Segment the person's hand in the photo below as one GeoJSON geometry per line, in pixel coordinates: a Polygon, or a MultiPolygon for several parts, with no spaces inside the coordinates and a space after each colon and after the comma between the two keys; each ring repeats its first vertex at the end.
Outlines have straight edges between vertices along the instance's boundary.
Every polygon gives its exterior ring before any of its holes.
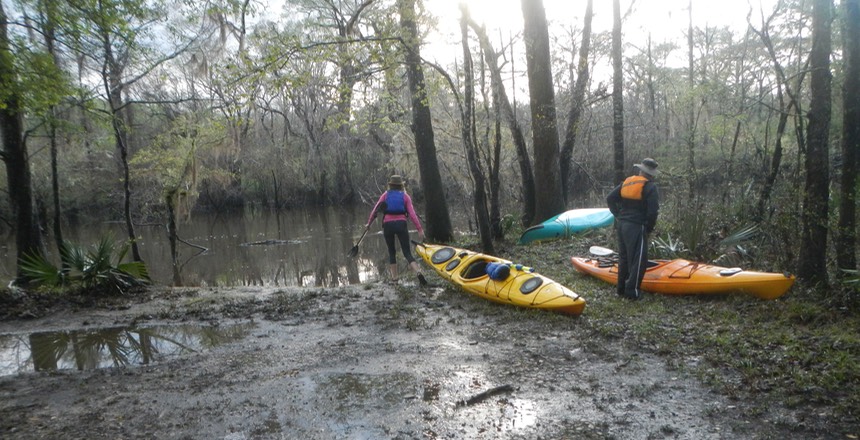
{"type": "Polygon", "coordinates": [[[418,233],[418,241],[422,243],[423,243],[425,238],[424,233],[423,231],[422,231],[418,233]]]}

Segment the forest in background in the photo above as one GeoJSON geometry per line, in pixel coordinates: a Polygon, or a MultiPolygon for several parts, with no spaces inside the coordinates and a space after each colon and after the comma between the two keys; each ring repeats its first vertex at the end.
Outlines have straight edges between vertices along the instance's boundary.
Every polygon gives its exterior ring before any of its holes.
{"type": "Polygon", "coordinates": [[[276,20],[252,0],[179,1],[175,0],[4,0],[0,12],[0,123],[7,197],[0,202],[2,229],[15,232],[18,253],[50,253],[43,236],[62,243],[62,225],[77,221],[124,221],[132,239],[135,223],[167,223],[175,246],[183,219],[195,212],[264,207],[279,209],[311,205],[370,204],[392,173],[408,176],[410,190],[423,206],[428,239],[451,240],[449,210],[472,210],[484,251],[506,233],[505,217],[518,228],[535,224],[563,210],[594,205],[646,155],[658,159],[663,204],[655,242],[662,251],[792,273],[815,284],[856,275],[856,157],[860,125],[858,89],[858,0],[779,1],[772,9],[750,9],[746,31],[688,25],[686,46],[624,39],[624,16],[637,13],[637,3],[614,1],[614,31],[591,32],[592,3],[583,1],[580,25],[562,29],[547,22],[541,0],[522,0],[523,30],[506,36],[491,35],[461,10],[462,50],[445,66],[422,58],[420,49],[439,18],[430,16],[419,0],[287,0],[285,14],[276,20]],[[670,61],[681,56],[688,63],[677,67],[670,61]]]}

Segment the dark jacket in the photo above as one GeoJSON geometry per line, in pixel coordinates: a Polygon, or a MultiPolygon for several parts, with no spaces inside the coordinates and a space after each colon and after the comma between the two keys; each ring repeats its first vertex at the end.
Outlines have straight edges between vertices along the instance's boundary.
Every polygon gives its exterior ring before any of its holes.
{"type": "Polygon", "coordinates": [[[644,184],[642,191],[642,200],[636,200],[626,199],[621,197],[621,184],[614,188],[605,199],[610,210],[617,220],[622,221],[626,221],[644,225],[647,233],[653,232],[658,217],[659,209],[659,193],[656,185],[650,180],[644,184]]]}

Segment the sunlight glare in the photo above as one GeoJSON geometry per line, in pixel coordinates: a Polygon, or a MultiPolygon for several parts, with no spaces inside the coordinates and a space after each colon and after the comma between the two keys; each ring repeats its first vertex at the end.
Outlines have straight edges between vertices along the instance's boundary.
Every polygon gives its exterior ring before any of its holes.
{"type": "MultiPolygon", "coordinates": [[[[459,23],[461,2],[466,4],[473,19],[486,27],[488,35],[497,47],[521,34],[523,26],[521,0],[425,0],[424,5],[428,12],[438,18],[438,25],[422,52],[427,58],[445,64],[461,54],[459,23]]],[[[622,31],[625,44],[636,46],[650,37],[656,43],[674,43],[679,47],[686,47],[686,35],[689,22],[689,0],[622,0],[620,4],[623,20],[622,31]]],[[[727,27],[735,33],[742,33],[747,26],[747,15],[752,8],[754,24],[761,9],[767,14],[772,10],[777,0],[692,0],[692,24],[697,27],[727,27]]],[[[543,0],[551,35],[561,36],[565,31],[581,31],[587,0],[543,0]]],[[[604,0],[594,0],[592,30],[594,34],[611,32],[613,24],[612,2],[604,0]]]]}
{"type": "MultiPolygon", "coordinates": [[[[631,4],[631,0],[623,0],[620,5],[623,14],[631,10],[622,27],[626,37],[635,39],[650,32],[657,41],[683,38],[688,24],[688,0],[636,0],[631,4]]],[[[523,28],[521,0],[425,0],[425,7],[440,20],[440,31],[444,34],[452,30],[457,32],[460,15],[459,5],[465,2],[475,22],[486,25],[488,30],[518,33],[523,28]]],[[[746,28],[746,17],[751,7],[756,11],[762,6],[769,12],[776,0],[722,0],[718,2],[707,0],[693,0],[692,5],[694,26],[727,26],[736,31],[746,28]]],[[[586,0],[542,0],[551,26],[574,27],[581,28],[586,5],[586,0]]],[[[612,2],[595,0],[593,4],[594,16],[593,31],[598,32],[610,31],[612,27],[612,2]]]]}

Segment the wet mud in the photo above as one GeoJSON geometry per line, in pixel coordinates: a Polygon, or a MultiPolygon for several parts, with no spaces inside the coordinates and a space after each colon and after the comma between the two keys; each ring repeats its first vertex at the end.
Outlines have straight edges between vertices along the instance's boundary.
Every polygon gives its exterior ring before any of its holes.
{"type": "Polygon", "coordinates": [[[148,362],[98,368],[23,369],[0,376],[0,438],[163,439],[663,439],[800,438],[778,414],[748,414],[742,404],[711,392],[696,379],[687,364],[697,360],[667,359],[620,339],[587,330],[588,313],[575,317],[493,304],[445,286],[438,279],[429,286],[375,284],[331,289],[191,289],[169,292],[169,298],[105,307],[57,311],[38,319],[0,321],[0,335],[24,340],[36,333],[125,328],[158,328],[187,325],[209,328],[243,328],[241,336],[214,344],[196,344],[194,350],[153,356],[148,362]]]}

